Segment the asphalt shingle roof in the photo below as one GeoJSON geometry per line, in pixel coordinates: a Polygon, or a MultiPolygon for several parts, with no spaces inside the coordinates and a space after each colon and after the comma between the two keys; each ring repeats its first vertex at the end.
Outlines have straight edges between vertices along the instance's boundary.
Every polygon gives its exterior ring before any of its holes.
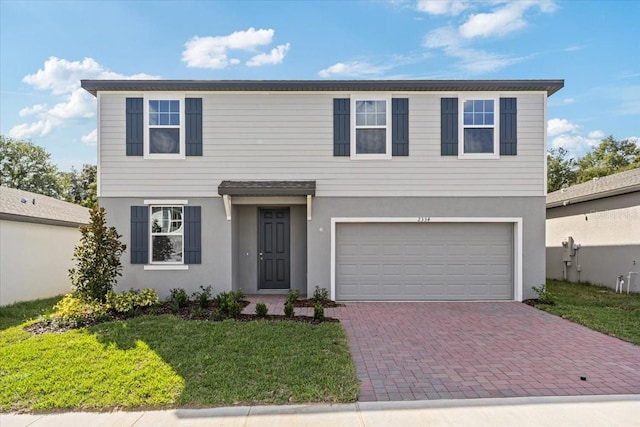
{"type": "Polygon", "coordinates": [[[557,191],[548,194],[546,201],[547,207],[553,207],[568,203],[574,203],[597,199],[614,195],[640,191],[640,168],[636,168],[631,170],[595,179],[591,181],[579,184],[557,191]]]}
{"type": "Polygon", "coordinates": [[[7,187],[0,185],[0,218],[27,222],[58,223],[62,225],[74,225],[87,224],[89,221],[89,210],[84,207],[39,194],[7,187]]]}

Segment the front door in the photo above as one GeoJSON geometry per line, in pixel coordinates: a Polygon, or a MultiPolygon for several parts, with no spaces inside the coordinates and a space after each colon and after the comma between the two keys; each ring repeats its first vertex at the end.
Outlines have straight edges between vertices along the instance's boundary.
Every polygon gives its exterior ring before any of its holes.
{"type": "Polygon", "coordinates": [[[259,208],[259,224],[258,228],[259,238],[258,246],[259,252],[259,289],[290,289],[290,215],[289,208],[259,208]]]}

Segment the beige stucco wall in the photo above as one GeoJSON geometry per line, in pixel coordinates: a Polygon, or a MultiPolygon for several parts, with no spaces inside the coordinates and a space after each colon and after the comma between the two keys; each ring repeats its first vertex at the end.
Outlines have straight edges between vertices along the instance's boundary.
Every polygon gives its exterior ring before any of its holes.
{"type": "Polygon", "coordinates": [[[72,261],[73,249],[79,242],[80,234],[77,228],[12,221],[0,220],[0,305],[5,305],[20,301],[24,301],[48,297],[70,292],[71,288],[67,275],[69,269],[75,265],[72,261]]]}
{"type": "MultiPolygon", "coordinates": [[[[616,277],[620,275],[627,276],[630,271],[640,271],[640,192],[626,195],[601,199],[593,201],[562,206],[547,210],[546,231],[547,263],[547,277],[562,279],[563,267],[561,242],[570,235],[580,247],[567,270],[567,279],[574,282],[585,281],[615,287],[616,277]]],[[[640,292],[640,280],[636,279],[634,289],[640,292]]]]}

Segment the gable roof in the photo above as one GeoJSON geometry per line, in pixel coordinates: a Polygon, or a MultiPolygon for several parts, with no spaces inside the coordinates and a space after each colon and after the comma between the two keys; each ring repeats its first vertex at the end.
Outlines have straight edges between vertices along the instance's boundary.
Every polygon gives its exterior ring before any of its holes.
{"type": "Polygon", "coordinates": [[[551,193],[547,195],[546,204],[547,208],[551,208],[564,205],[588,201],[616,195],[640,191],[640,168],[636,168],[631,170],[607,176],[594,179],[594,180],[579,184],[557,191],[551,193]]]}
{"type": "Polygon", "coordinates": [[[75,227],[89,222],[89,209],[84,207],[39,194],[4,186],[0,186],[0,219],[13,221],[28,222],[56,225],[75,227]]]}
{"type": "Polygon", "coordinates": [[[546,91],[549,97],[564,86],[564,80],[81,80],[81,86],[95,97],[99,91],[258,91],[390,91],[541,91],[546,91]]]}

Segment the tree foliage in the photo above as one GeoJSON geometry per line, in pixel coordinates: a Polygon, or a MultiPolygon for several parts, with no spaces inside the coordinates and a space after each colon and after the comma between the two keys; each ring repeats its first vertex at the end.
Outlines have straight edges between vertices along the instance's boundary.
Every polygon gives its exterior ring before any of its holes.
{"type": "Polygon", "coordinates": [[[593,150],[576,159],[571,158],[568,151],[562,148],[548,150],[547,159],[547,179],[548,192],[553,192],[565,187],[589,181],[596,177],[601,177],[640,167],[640,147],[634,141],[626,140],[617,140],[611,135],[602,140],[593,150]]]}
{"type": "Polygon", "coordinates": [[[127,247],[119,241],[122,236],[117,233],[115,227],[106,227],[105,208],[93,207],[90,211],[90,224],[80,227],[81,237],[79,245],[75,247],[73,258],[76,262],[76,267],[69,270],[69,275],[73,288],[82,298],[88,301],[98,301],[104,304],[108,292],[112,290],[117,281],[117,277],[121,275],[122,266],[119,259],[127,247]]]}
{"type": "Polygon", "coordinates": [[[61,172],[60,177],[63,188],[63,196],[64,200],[90,208],[97,205],[97,166],[85,164],[80,172],[73,167],[70,172],[61,172]]]}
{"type": "Polygon", "coordinates": [[[602,140],[600,144],[581,158],[577,160],[577,183],[585,182],[591,180],[596,177],[606,176],[615,173],[620,172],[640,166],[640,148],[634,142],[627,140],[615,140],[612,135],[602,140]]]}
{"type": "Polygon", "coordinates": [[[552,192],[575,183],[577,175],[575,161],[564,148],[560,147],[561,148],[548,150],[547,159],[547,180],[548,192],[552,192]]]}
{"type": "Polygon", "coordinates": [[[1,184],[5,186],[54,197],[61,198],[62,186],[59,179],[57,167],[50,160],[50,154],[40,147],[30,142],[16,140],[0,135],[0,158],[1,184]]]}
{"type": "Polygon", "coordinates": [[[85,164],[80,172],[73,168],[68,172],[60,172],[56,166],[50,161],[50,155],[45,149],[27,141],[16,140],[0,135],[0,157],[1,185],[57,198],[87,207],[97,206],[97,166],[85,164]]]}

